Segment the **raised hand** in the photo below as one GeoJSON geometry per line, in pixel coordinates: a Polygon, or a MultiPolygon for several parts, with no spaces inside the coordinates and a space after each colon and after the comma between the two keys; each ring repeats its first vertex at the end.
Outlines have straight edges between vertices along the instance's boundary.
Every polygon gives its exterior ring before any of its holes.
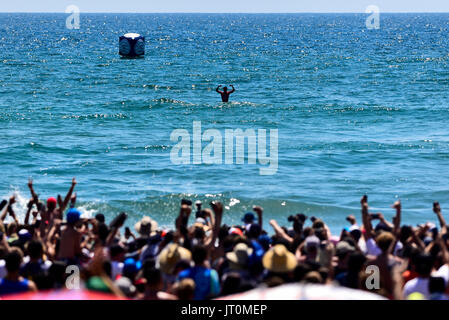
{"type": "Polygon", "coordinates": [[[392,207],[397,210],[401,210],[401,204],[400,200],[399,200],[395,202],[392,207]]]}
{"type": "Polygon", "coordinates": [[[362,195],[361,201],[361,205],[363,206],[367,205],[368,201],[368,197],[369,196],[365,195],[363,197],[362,195]]]}
{"type": "Polygon", "coordinates": [[[433,206],[433,210],[436,215],[437,215],[440,225],[442,229],[441,231],[444,233],[446,233],[448,229],[444,218],[441,212],[441,208],[439,203],[438,202],[434,202],[433,206]]]}
{"type": "Polygon", "coordinates": [[[259,206],[253,206],[253,211],[257,213],[258,215],[262,215],[263,211],[263,208],[259,206]]]}
{"type": "Polygon", "coordinates": [[[434,202],[433,205],[433,212],[437,214],[440,213],[441,213],[441,208],[439,202],[434,202]]]}
{"type": "Polygon", "coordinates": [[[216,215],[219,214],[220,216],[223,212],[223,204],[220,202],[216,201],[212,201],[211,204],[210,204],[213,210],[216,215]]]}

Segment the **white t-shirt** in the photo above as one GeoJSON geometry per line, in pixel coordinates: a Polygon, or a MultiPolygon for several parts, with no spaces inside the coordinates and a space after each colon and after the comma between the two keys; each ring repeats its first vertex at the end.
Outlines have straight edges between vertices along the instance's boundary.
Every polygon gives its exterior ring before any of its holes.
{"type": "Polygon", "coordinates": [[[438,271],[433,272],[432,275],[434,277],[440,277],[444,279],[446,286],[449,284],[449,265],[447,264],[445,264],[439,268],[438,271]]]}
{"type": "Polygon", "coordinates": [[[429,278],[423,278],[417,277],[407,282],[404,287],[404,297],[406,298],[411,294],[417,292],[423,294],[426,299],[429,299],[430,295],[429,288],[429,278]]]}

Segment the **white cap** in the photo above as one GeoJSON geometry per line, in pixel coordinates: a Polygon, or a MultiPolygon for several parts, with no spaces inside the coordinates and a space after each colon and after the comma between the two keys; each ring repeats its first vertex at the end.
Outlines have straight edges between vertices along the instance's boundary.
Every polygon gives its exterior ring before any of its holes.
{"type": "Polygon", "coordinates": [[[124,35],[124,37],[134,39],[140,37],[140,34],[134,33],[128,33],[124,35]]]}

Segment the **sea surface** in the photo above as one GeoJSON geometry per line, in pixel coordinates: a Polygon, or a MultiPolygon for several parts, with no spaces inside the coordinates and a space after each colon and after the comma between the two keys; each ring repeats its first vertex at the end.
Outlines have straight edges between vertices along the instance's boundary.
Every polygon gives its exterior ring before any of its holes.
{"type": "Polygon", "coordinates": [[[265,228],[272,217],[286,225],[288,215],[300,212],[325,219],[336,234],[346,225],[345,217],[350,213],[360,217],[360,197],[367,193],[373,210],[392,216],[391,204],[399,198],[403,203],[403,221],[410,224],[436,220],[432,210],[432,201],[440,201],[444,212],[449,212],[449,14],[381,14],[380,30],[367,30],[365,14],[80,14],[80,29],[66,29],[67,14],[2,14],[0,19],[0,195],[4,198],[16,192],[19,202],[15,208],[22,215],[28,196],[27,181],[31,176],[42,199],[67,193],[72,177],[76,176],[79,206],[86,216],[101,212],[111,217],[121,211],[127,211],[130,226],[145,214],[154,217],[162,226],[173,227],[181,198],[200,200],[207,204],[212,200],[222,200],[226,207],[224,222],[234,224],[255,204],[263,205],[265,228]],[[275,175],[260,175],[258,164],[216,164],[173,164],[170,154],[175,143],[169,137],[175,129],[184,129],[192,133],[193,121],[201,121],[202,129],[215,129],[224,135],[226,129],[278,129],[278,169],[275,175]],[[118,37],[126,32],[136,32],[146,36],[146,54],[144,59],[121,59],[118,53],[118,37]],[[228,103],[222,103],[214,88],[231,84],[237,89],[228,103]]]}

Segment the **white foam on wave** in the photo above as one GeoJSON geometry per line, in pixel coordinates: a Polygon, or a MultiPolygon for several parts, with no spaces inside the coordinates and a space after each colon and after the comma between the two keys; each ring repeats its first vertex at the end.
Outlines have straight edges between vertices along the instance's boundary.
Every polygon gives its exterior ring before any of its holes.
{"type": "MultiPolygon", "coordinates": [[[[17,187],[11,186],[12,191],[6,195],[5,195],[0,198],[9,200],[12,195],[15,195],[16,202],[13,206],[14,211],[19,221],[19,222],[23,223],[27,210],[27,206],[28,202],[31,197],[31,195],[28,196],[17,187]]],[[[80,205],[75,207],[81,212],[81,218],[85,218],[88,219],[94,217],[98,210],[93,208],[90,208],[93,203],[88,203],[80,205]]],[[[12,222],[13,220],[8,214],[4,222],[12,222]]],[[[41,201],[45,201],[42,198],[41,201]]]]}

